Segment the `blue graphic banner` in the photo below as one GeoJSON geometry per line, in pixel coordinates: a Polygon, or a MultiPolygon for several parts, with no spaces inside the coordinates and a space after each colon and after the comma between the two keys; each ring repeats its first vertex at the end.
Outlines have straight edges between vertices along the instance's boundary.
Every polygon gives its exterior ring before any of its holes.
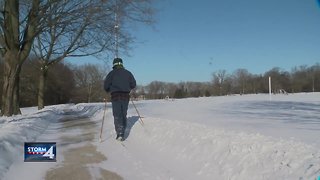
{"type": "Polygon", "coordinates": [[[24,147],[24,162],[56,162],[56,143],[54,142],[25,142],[24,147]]]}

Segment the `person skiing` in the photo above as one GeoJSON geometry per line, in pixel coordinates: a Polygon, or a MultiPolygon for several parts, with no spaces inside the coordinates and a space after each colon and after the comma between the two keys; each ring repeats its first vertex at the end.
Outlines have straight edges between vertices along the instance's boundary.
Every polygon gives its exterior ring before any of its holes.
{"type": "Polygon", "coordinates": [[[124,141],[124,135],[127,123],[127,114],[128,106],[130,98],[130,91],[136,87],[136,81],[132,73],[124,68],[122,58],[115,58],[113,61],[113,71],[109,72],[104,81],[104,88],[107,93],[111,93],[112,111],[113,111],[115,130],[117,135],[116,138],[117,140],[124,141]]]}

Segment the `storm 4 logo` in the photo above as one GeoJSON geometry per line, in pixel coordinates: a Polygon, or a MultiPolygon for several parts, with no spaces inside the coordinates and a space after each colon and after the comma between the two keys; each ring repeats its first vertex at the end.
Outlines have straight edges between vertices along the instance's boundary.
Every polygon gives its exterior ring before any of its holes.
{"type": "Polygon", "coordinates": [[[27,162],[56,162],[56,143],[54,142],[26,142],[24,145],[24,161],[27,162]]]}

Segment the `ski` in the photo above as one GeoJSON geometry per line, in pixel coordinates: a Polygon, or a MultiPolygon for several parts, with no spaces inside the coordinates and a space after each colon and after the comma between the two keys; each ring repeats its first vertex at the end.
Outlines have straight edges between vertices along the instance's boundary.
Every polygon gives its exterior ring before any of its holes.
{"type": "Polygon", "coordinates": [[[117,141],[122,145],[120,146],[122,146],[127,149],[126,144],[125,146],[124,141],[116,140],[117,141]]]}

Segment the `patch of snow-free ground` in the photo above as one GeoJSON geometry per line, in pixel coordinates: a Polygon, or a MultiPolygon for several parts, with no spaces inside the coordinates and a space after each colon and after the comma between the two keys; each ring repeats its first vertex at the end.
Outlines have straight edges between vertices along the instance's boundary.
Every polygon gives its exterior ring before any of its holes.
{"type": "MultiPolygon", "coordinates": [[[[101,144],[99,140],[100,129],[105,107],[104,103],[50,106],[41,111],[37,111],[33,108],[23,109],[23,115],[11,117],[0,117],[0,179],[43,179],[49,170],[62,164],[64,159],[63,154],[71,145],[61,145],[61,128],[59,124],[59,119],[63,119],[66,111],[76,114],[80,117],[85,116],[91,121],[95,123],[95,137],[90,141],[107,159],[87,167],[93,177],[101,177],[97,168],[102,168],[115,173],[125,179],[136,180],[149,179],[170,180],[216,179],[237,180],[267,180],[271,179],[288,180],[318,180],[320,173],[320,93],[300,93],[285,95],[272,95],[272,101],[267,94],[225,96],[221,97],[191,98],[186,99],[133,101],[143,118],[141,122],[131,101],[128,112],[128,125],[126,133],[126,140],[122,143],[116,141],[110,102],[107,106],[101,144]],[[57,141],[57,163],[24,163],[23,158],[23,143],[27,141],[57,141]]],[[[85,131],[64,127],[68,136],[77,136],[85,131]]],[[[73,146],[78,147],[88,142],[84,138],[83,142],[79,142],[73,146]]],[[[72,121],[77,121],[77,117],[73,117],[72,121]]]]}

